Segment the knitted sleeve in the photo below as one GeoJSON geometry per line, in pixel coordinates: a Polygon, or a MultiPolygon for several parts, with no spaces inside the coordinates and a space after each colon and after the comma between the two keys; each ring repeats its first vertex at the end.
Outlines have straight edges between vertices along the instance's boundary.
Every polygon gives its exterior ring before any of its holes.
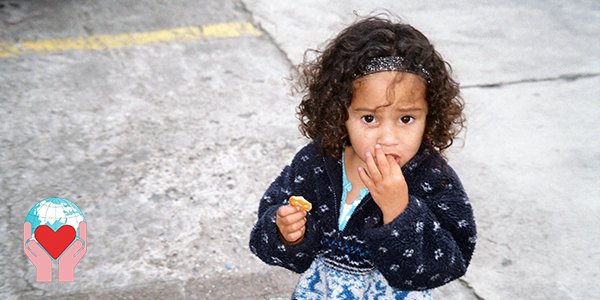
{"type": "Polygon", "coordinates": [[[404,290],[422,290],[437,287],[462,276],[466,271],[475,247],[476,235],[476,229],[472,209],[466,194],[458,177],[450,167],[446,165],[446,175],[444,179],[434,183],[423,181],[420,186],[423,190],[420,197],[413,194],[409,195],[409,203],[404,212],[391,222],[378,228],[371,228],[367,234],[370,251],[373,255],[374,264],[393,287],[404,290]]]}
{"type": "Polygon", "coordinates": [[[267,264],[281,266],[298,273],[304,272],[309,267],[321,245],[321,240],[316,221],[312,215],[308,213],[305,235],[302,241],[298,244],[290,245],[284,242],[275,223],[277,210],[280,206],[288,204],[289,197],[293,195],[301,195],[308,199],[315,199],[314,184],[310,170],[310,164],[314,155],[312,146],[308,145],[298,152],[290,165],[285,167],[281,173],[269,187],[261,199],[258,212],[258,220],[251,231],[250,240],[250,250],[267,264]]]}

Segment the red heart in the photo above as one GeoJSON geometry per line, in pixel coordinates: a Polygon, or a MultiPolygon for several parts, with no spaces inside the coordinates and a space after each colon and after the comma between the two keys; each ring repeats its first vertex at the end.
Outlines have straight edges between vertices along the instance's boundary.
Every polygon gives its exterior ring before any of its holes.
{"type": "Polygon", "coordinates": [[[34,230],[35,238],[44,249],[56,260],[71,243],[75,239],[76,233],[75,229],[69,225],[64,225],[59,228],[56,232],[52,230],[49,226],[45,225],[40,225],[34,230]]]}

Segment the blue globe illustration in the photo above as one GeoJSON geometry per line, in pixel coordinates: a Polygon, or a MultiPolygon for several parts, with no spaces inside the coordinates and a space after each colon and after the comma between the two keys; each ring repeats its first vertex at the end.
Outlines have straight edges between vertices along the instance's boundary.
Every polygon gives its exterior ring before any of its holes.
{"type": "Polygon", "coordinates": [[[53,231],[57,231],[62,225],[70,225],[75,229],[77,238],[79,238],[79,223],[86,220],[80,209],[72,202],[66,199],[60,198],[47,198],[40,201],[31,208],[25,219],[25,222],[31,222],[32,237],[35,238],[34,232],[39,225],[48,225],[53,231]]]}

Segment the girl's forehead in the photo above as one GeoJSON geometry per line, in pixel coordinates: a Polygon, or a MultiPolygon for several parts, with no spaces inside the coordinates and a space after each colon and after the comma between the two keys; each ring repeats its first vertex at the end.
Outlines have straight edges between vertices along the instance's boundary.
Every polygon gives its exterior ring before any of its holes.
{"type": "Polygon", "coordinates": [[[351,106],[359,104],[373,106],[394,106],[398,105],[403,106],[410,105],[425,104],[425,95],[426,87],[424,81],[417,75],[411,73],[391,71],[393,72],[383,72],[375,73],[359,78],[353,82],[353,97],[351,106]]]}
{"type": "Polygon", "coordinates": [[[425,88],[425,80],[419,76],[415,74],[407,72],[397,71],[383,71],[374,73],[355,79],[352,83],[354,89],[360,88],[364,86],[387,86],[400,84],[411,85],[417,85],[421,87],[425,88]]]}

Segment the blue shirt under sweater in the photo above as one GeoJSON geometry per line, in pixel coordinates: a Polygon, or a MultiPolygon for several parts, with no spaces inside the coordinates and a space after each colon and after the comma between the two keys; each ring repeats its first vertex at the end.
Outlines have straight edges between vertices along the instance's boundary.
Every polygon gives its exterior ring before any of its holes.
{"type": "Polygon", "coordinates": [[[471,206],[457,175],[438,153],[422,145],[417,153],[402,169],[409,188],[409,202],[405,211],[388,224],[382,225],[382,213],[368,193],[354,212],[343,231],[338,230],[338,223],[342,190],[342,160],[320,155],[320,147],[313,142],[301,149],[267,190],[261,200],[258,213],[258,220],[250,234],[250,250],[268,264],[281,266],[299,273],[305,272],[316,260],[320,260],[330,268],[348,274],[363,275],[371,273],[375,270],[382,275],[390,286],[401,291],[424,290],[440,286],[463,275],[470,261],[476,243],[476,230],[471,206]],[[307,224],[304,238],[299,244],[289,245],[282,241],[275,222],[277,208],[286,204],[291,195],[301,195],[313,203],[313,209],[307,216],[307,224]]]}

